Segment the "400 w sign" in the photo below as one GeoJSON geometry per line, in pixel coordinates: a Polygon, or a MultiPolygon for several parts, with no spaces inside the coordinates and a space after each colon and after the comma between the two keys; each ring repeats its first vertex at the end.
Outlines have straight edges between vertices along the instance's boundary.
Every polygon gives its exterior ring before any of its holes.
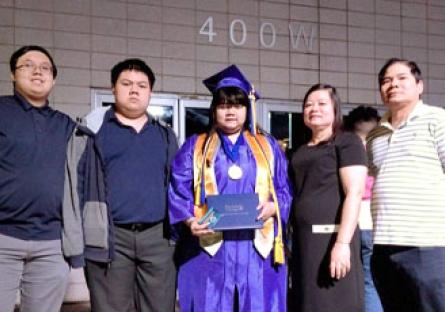
{"type": "MultiPolygon", "coordinates": [[[[316,25],[305,25],[291,21],[288,25],[290,41],[290,49],[300,50],[303,49],[307,52],[312,52],[314,45],[314,41],[316,37],[316,25]]],[[[228,26],[228,30],[230,41],[234,46],[243,46],[246,42],[248,34],[248,30],[245,22],[241,19],[233,19],[228,26]]],[[[269,22],[262,22],[258,30],[259,40],[262,47],[273,49],[276,45],[277,32],[274,24],[269,22]]],[[[210,44],[218,34],[215,30],[213,16],[209,16],[204,22],[199,30],[199,34],[207,37],[210,44]]]]}

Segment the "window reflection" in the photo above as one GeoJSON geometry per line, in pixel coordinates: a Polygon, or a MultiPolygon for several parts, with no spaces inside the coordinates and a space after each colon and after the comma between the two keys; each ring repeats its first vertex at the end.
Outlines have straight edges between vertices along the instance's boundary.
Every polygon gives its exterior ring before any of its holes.
{"type": "MultiPolygon", "coordinates": [[[[169,125],[171,128],[173,125],[173,107],[169,106],[165,106],[150,104],[147,109],[147,110],[151,115],[157,119],[162,121],[169,125]]],[[[112,102],[102,102],[102,106],[110,106],[115,104],[112,102]]]]}
{"type": "Polygon", "coordinates": [[[292,152],[298,148],[304,142],[308,135],[307,130],[304,126],[302,113],[297,113],[295,112],[291,113],[283,111],[270,111],[269,114],[270,129],[271,135],[275,137],[278,141],[287,155],[290,156],[292,152]]]}
{"type": "Polygon", "coordinates": [[[291,114],[286,112],[280,112],[272,111],[274,112],[269,112],[270,128],[271,133],[279,143],[284,151],[292,147],[292,143],[291,137],[292,121],[291,114]]]}
{"type": "Polygon", "coordinates": [[[161,120],[167,124],[171,127],[172,127],[173,123],[173,108],[169,106],[168,106],[149,105],[148,110],[149,113],[154,117],[159,120],[161,120]]]}
{"type": "Polygon", "coordinates": [[[199,108],[187,107],[185,110],[185,132],[186,138],[190,137],[191,135],[196,134],[204,133],[207,129],[209,122],[209,108],[199,108]]]}

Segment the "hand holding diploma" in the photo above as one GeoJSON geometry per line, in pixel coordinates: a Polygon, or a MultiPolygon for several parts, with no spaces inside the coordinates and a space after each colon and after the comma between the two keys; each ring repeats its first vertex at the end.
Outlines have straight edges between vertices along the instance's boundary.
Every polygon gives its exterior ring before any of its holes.
{"type": "Polygon", "coordinates": [[[256,207],[259,212],[259,216],[258,214],[257,220],[259,220],[266,221],[267,219],[276,215],[276,211],[274,203],[270,201],[261,203],[256,207]]]}
{"type": "Polygon", "coordinates": [[[185,221],[185,223],[190,229],[192,234],[195,236],[199,237],[211,234],[215,233],[214,232],[214,231],[208,228],[209,224],[209,222],[204,223],[200,224],[198,219],[194,218],[196,217],[191,217],[185,221]]]}

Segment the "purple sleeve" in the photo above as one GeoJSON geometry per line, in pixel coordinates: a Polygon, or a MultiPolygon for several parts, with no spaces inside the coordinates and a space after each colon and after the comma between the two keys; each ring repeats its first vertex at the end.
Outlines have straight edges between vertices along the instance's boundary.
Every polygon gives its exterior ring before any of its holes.
{"type": "Polygon", "coordinates": [[[291,202],[292,202],[292,193],[288,173],[288,162],[284,154],[276,140],[270,137],[269,136],[269,141],[272,147],[274,155],[274,185],[276,192],[281,215],[282,223],[286,224],[288,220],[291,202]]]}
{"type": "Polygon", "coordinates": [[[193,136],[184,143],[175,156],[171,168],[171,177],[168,190],[169,216],[170,224],[175,224],[185,220],[193,216],[194,205],[193,182],[193,150],[197,137],[198,136],[193,136]]]}

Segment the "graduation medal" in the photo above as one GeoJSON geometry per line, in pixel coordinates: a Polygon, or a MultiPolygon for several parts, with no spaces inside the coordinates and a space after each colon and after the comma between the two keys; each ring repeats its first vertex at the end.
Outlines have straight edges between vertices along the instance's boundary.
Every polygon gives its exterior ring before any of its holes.
{"type": "Polygon", "coordinates": [[[242,178],[243,172],[241,168],[238,164],[240,157],[239,153],[239,149],[241,145],[244,141],[243,135],[241,132],[232,148],[229,147],[229,142],[228,138],[220,134],[220,138],[222,147],[226,156],[227,156],[228,160],[228,177],[233,180],[238,180],[242,178]],[[229,165],[229,162],[233,163],[229,165]]]}
{"type": "Polygon", "coordinates": [[[228,176],[233,180],[240,180],[243,174],[242,168],[235,164],[233,164],[229,167],[228,172],[228,176]]]}

